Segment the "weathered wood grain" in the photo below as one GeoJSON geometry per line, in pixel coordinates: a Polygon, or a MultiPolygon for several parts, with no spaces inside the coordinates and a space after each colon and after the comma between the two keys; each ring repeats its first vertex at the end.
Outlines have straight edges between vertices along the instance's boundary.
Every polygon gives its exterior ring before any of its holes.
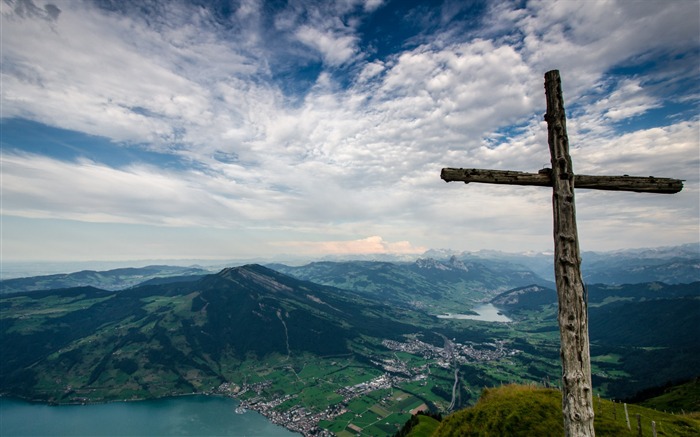
{"type": "Polygon", "coordinates": [[[559,73],[556,69],[545,74],[545,87],[547,110],[545,117],[548,127],[548,141],[551,154],[554,222],[553,227],[555,253],[554,257],[555,279],[558,297],[558,318],[560,331],[562,371],[562,405],[565,433],[567,437],[595,436],[593,424],[594,416],[592,393],[589,335],[588,330],[588,312],[580,266],[581,262],[577,231],[574,190],[574,174],[569,149],[564,106],[559,73]]]}
{"type": "MultiPolygon", "coordinates": [[[[578,189],[589,189],[646,193],[673,194],[681,191],[683,187],[683,180],[668,178],[646,177],[634,176],[574,175],[574,186],[578,189]]],[[[515,171],[466,168],[442,168],[441,177],[445,182],[453,182],[499,184],[530,186],[541,186],[552,187],[552,169],[544,169],[537,173],[531,173],[515,171]]]]}

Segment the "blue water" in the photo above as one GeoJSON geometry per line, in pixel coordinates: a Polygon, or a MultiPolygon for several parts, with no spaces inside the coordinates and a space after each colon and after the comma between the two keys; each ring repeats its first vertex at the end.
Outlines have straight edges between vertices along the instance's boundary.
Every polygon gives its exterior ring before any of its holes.
{"type": "Polygon", "coordinates": [[[499,309],[489,303],[477,306],[472,309],[478,315],[452,314],[450,313],[436,316],[439,318],[448,319],[454,319],[473,320],[491,322],[498,322],[502,323],[507,322],[511,322],[511,319],[506,316],[499,313],[499,309]]]}
{"type": "Polygon", "coordinates": [[[0,398],[0,437],[33,436],[87,436],[143,436],[153,437],[188,436],[209,437],[220,436],[299,437],[299,435],[270,422],[262,415],[249,411],[243,414],[234,413],[239,402],[229,398],[209,396],[187,396],[181,397],[135,402],[126,402],[81,406],[49,406],[10,399],[0,398]]]}

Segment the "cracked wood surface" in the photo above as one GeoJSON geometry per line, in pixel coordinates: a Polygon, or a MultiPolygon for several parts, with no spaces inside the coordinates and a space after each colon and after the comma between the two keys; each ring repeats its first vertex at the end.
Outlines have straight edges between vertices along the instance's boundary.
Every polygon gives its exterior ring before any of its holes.
{"type": "Polygon", "coordinates": [[[558,319],[560,331],[561,347],[560,351],[562,366],[562,406],[565,432],[568,437],[595,436],[593,423],[594,417],[592,391],[589,336],[588,331],[588,312],[580,266],[581,262],[576,219],[574,188],[575,179],[569,149],[564,106],[559,72],[555,70],[545,73],[545,90],[547,105],[546,121],[548,126],[548,141],[551,155],[554,223],[553,228],[555,252],[554,258],[555,278],[558,297],[558,319]]]}
{"type": "MultiPolygon", "coordinates": [[[[680,192],[683,187],[683,181],[678,179],[666,178],[631,176],[626,175],[616,176],[574,175],[573,183],[576,188],[582,188],[602,190],[668,194],[680,192]]],[[[537,173],[531,173],[515,171],[466,168],[442,168],[441,177],[446,182],[482,183],[533,186],[543,186],[552,187],[552,169],[547,168],[541,170],[537,173]]]]}

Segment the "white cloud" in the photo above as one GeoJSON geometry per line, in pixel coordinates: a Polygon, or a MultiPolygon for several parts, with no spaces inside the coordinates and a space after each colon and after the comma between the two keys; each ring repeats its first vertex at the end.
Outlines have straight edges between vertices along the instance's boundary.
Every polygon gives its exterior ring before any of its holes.
{"type": "Polygon", "coordinates": [[[298,254],[335,255],[353,255],[386,254],[419,254],[424,252],[428,249],[424,247],[416,247],[407,241],[401,241],[393,242],[385,241],[381,236],[371,236],[366,238],[356,240],[340,241],[318,241],[314,242],[306,241],[290,241],[278,243],[277,245],[298,254]]]}
{"type": "Polygon", "coordinates": [[[605,117],[615,122],[641,114],[650,109],[661,106],[658,102],[650,96],[644,94],[641,86],[639,80],[625,80],[620,85],[618,89],[609,96],[610,97],[599,102],[608,107],[605,113],[605,117]]]}
{"type": "MultiPolygon", "coordinates": [[[[163,8],[167,15],[146,20],[135,15],[101,11],[91,3],[66,2],[55,20],[20,18],[3,9],[2,117],[21,117],[110,139],[177,154],[193,168],[179,172],[135,164],[120,169],[85,160],[65,162],[36,155],[3,154],[3,213],[17,216],[62,218],[81,221],[246,229],[259,228],[328,243],[297,244],[299,250],[412,250],[413,245],[470,248],[531,244],[549,247],[550,196],[539,189],[445,185],[439,178],[440,167],[478,167],[536,171],[549,163],[542,82],[545,69],[561,68],[569,117],[568,124],[575,170],[586,173],[655,175],[688,179],[686,193],[697,194],[699,120],[667,121],[666,125],[620,134],[617,124],[640,116],[666,103],[660,83],[696,79],[688,71],[673,79],[667,69],[650,76],[612,77],[606,73],[617,66],[640,63],[652,54],[697,46],[697,6],[693,2],[645,3],[634,9],[626,2],[530,2],[520,10],[510,3],[494,3],[484,22],[489,26],[456,41],[453,29],[426,39],[424,44],[369,62],[358,32],[361,12],[383,7],[379,1],[293,2],[266,21],[260,2],[242,1],[226,29],[209,11],[173,1],[163,8]],[[286,71],[296,54],[302,66],[322,58],[324,63],[312,86],[299,97],[286,94],[273,77],[286,71]],[[336,82],[340,70],[348,74],[347,83],[336,82]],[[383,236],[356,240],[365,235],[383,236]]],[[[591,240],[602,242],[595,228],[614,229],[622,242],[627,234],[616,225],[646,209],[639,196],[619,204],[627,209],[606,221],[605,208],[595,206],[596,195],[581,195],[582,205],[601,216],[582,215],[591,240]]],[[[690,197],[685,206],[669,207],[687,224],[697,213],[697,199],[690,197]]],[[[649,224],[669,217],[649,214],[649,224]]],[[[680,232],[687,237],[692,229],[686,224],[680,232]]],[[[697,101],[697,95],[677,98],[697,101]]]]}
{"type": "Polygon", "coordinates": [[[384,0],[365,0],[364,3],[364,10],[368,12],[370,12],[374,11],[380,7],[384,4],[384,0]]]}
{"type": "Polygon", "coordinates": [[[256,69],[250,60],[234,52],[211,33],[199,33],[202,17],[190,16],[191,22],[177,22],[173,28],[155,29],[139,19],[105,14],[81,2],[66,3],[58,20],[52,23],[3,15],[3,117],[28,117],[48,124],[110,138],[114,140],[161,145],[189,140],[182,133],[206,123],[216,112],[216,95],[211,95],[210,86],[223,78],[254,73],[256,69]],[[207,61],[206,77],[201,77],[201,64],[207,61]]]}
{"type": "Polygon", "coordinates": [[[331,66],[339,66],[349,61],[356,55],[357,49],[357,37],[346,34],[337,34],[327,29],[319,29],[308,26],[301,26],[296,32],[296,36],[302,43],[319,51],[323,58],[325,63],[331,66]]]}
{"type": "Polygon", "coordinates": [[[2,158],[3,214],[36,218],[59,218],[91,222],[136,223],[172,226],[202,226],[229,227],[240,223],[284,217],[281,202],[289,202],[283,196],[252,184],[243,185],[217,175],[208,175],[195,171],[175,173],[143,165],[135,165],[120,170],[90,161],[65,162],[37,155],[3,153],[2,158]]]}
{"type": "MultiPolygon", "coordinates": [[[[489,20],[501,29],[513,28],[522,35],[522,47],[520,51],[532,68],[542,72],[552,69],[560,69],[565,78],[570,97],[577,97],[588,92],[609,69],[625,62],[636,64],[641,63],[660,52],[692,50],[700,41],[700,22],[697,18],[700,8],[696,2],[681,1],[677,2],[655,1],[636,2],[616,1],[581,2],[561,1],[554,2],[539,0],[528,2],[525,8],[516,11],[506,10],[500,5],[495,6],[489,20]]],[[[511,41],[512,30],[503,39],[511,41]]]]}
{"type": "Polygon", "coordinates": [[[576,159],[578,171],[583,172],[614,174],[626,174],[644,176],[670,177],[687,180],[690,184],[698,184],[700,177],[697,170],[700,169],[700,139],[698,135],[700,124],[696,121],[686,121],[667,126],[647,129],[642,129],[621,135],[604,138],[582,139],[580,149],[572,153],[576,159]]]}
{"type": "Polygon", "coordinates": [[[385,67],[381,61],[374,61],[366,64],[363,68],[361,72],[358,76],[356,81],[360,84],[363,84],[385,71],[385,67]]]}

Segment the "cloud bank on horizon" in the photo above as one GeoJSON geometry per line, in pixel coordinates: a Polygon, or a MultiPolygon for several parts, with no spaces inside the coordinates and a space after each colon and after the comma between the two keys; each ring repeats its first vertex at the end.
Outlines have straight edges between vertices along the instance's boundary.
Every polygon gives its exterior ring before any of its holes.
{"type": "Polygon", "coordinates": [[[351,0],[325,1],[201,0],[107,0],[83,1],[3,0],[1,29],[2,257],[7,260],[65,259],[230,258],[279,254],[418,253],[430,248],[523,250],[551,248],[551,191],[539,188],[446,184],[439,177],[441,167],[471,167],[533,171],[549,165],[543,82],[544,71],[561,70],[574,171],[584,174],[624,174],[685,179],[685,190],[675,195],[576,191],[582,250],[664,246],[699,241],[700,222],[700,4],[693,0],[626,2],[351,0]]]}

